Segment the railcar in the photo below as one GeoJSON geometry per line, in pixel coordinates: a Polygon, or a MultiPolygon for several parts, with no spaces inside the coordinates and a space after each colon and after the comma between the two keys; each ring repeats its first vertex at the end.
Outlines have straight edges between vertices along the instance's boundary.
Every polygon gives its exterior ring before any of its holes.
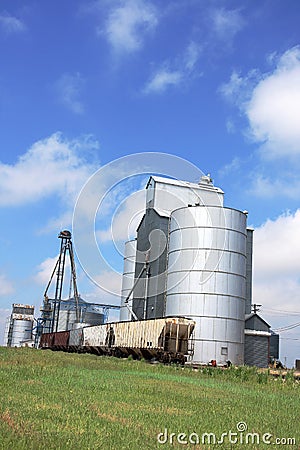
{"type": "Polygon", "coordinates": [[[70,352],[86,352],[101,355],[108,355],[120,357],[127,357],[131,355],[134,358],[139,359],[143,358],[148,360],[153,359],[166,363],[175,362],[183,364],[193,353],[193,333],[195,325],[194,321],[190,319],[182,317],[166,317],[162,318],[137,321],[117,322],[94,326],[90,326],[63,332],[41,334],[40,348],[45,349],[69,351],[70,352]]]}

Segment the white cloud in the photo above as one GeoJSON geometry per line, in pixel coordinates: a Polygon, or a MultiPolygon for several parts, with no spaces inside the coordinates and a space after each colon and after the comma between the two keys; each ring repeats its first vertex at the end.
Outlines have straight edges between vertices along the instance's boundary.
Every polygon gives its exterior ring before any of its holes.
{"type": "Polygon", "coordinates": [[[227,10],[223,8],[219,8],[221,9],[216,9],[212,10],[211,14],[212,28],[216,36],[229,43],[232,39],[244,26],[245,22],[239,10],[227,10]]]}
{"type": "Polygon", "coordinates": [[[152,79],[149,81],[144,90],[145,93],[157,92],[161,92],[165,91],[168,87],[177,85],[182,82],[183,76],[180,71],[171,71],[167,69],[161,69],[154,74],[152,79]]]}
{"type": "Polygon", "coordinates": [[[231,75],[230,79],[227,83],[223,83],[217,91],[229,102],[236,106],[240,109],[242,113],[245,113],[247,107],[247,103],[251,100],[253,90],[258,83],[261,79],[261,74],[255,69],[251,69],[246,76],[243,76],[238,72],[234,70],[231,75]]]}
{"type": "Polygon", "coordinates": [[[256,280],[263,282],[268,278],[268,283],[271,279],[278,280],[278,277],[288,277],[300,280],[300,240],[299,236],[300,224],[300,208],[293,214],[287,213],[279,217],[275,220],[269,220],[256,230],[254,234],[255,238],[255,250],[254,259],[256,275],[256,280]]]}
{"type": "Polygon", "coordinates": [[[26,27],[24,23],[19,19],[7,13],[3,13],[1,14],[0,15],[0,26],[5,32],[9,34],[22,32],[26,30],[26,27]]]}
{"type": "Polygon", "coordinates": [[[191,71],[194,69],[199,58],[199,56],[202,50],[200,46],[195,42],[191,41],[186,50],[184,57],[185,68],[187,71],[191,71]]]}
{"type": "Polygon", "coordinates": [[[37,142],[24,154],[19,159],[14,165],[0,163],[0,206],[6,206],[19,205],[33,202],[54,194],[59,195],[66,202],[74,201],[75,198],[83,184],[95,169],[94,165],[87,162],[86,156],[91,149],[97,148],[97,143],[89,138],[78,139],[71,141],[65,140],[59,132],[45,139],[37,142]]]}
{"type": "Polygon", "coordinates": [[[73,209],[72,211],[73,204],[70,204],[71,208],[67,208],[63,213],[55,217],[51,218],[45,226],[41,229],[38,232],[39,235],[47,234],[50,232],[60,230],[68,229],[71,227],[73,215],[73,209]]]}
{"type": "MultiPolygon", "coordinates": [[[[87,302],[94,303],[99,303],[107,305],[111,305],[120,306],[120,301],[122,280],[122,276],[120,273],[113,271],[103,271],[101,275],[95,276],[95,282],[97,283],[92,290],[85,292],[82,296],[87,302]]],[[[111,309],[109,312],[109,321],[119,321],[119,309],[111,309]]]]}
{"type": "Polygon", "coordinates": [[[226,129],[229,134],[232,134],[236,132],[236,126],[234,120],[230,119],[227,119],[226,122],[226,129]]]}
{"type": "Polygon", "coordinates": [[[14,292],[14,288],[12,283],[7,277],[5,274],[0,274],[0,296],[4,296],[12,294],[14,292]]]}
{"type": "Polygon", "coordinates": [[[225,165],[218,171],[220,176],[225,176],[239,169],[241,165],[241,160],[237,157],[235,157],[231,162],[225,165]]]}
{"type": "Polygon", "coordinates": [[[111,227],[105,230],[100,230],[97,232],[97,236],[101,242],[106,242],[112,240],[116,242],[121,241],[123,242],[134,237],[135,237],[137,228],[145,211],[145,198],[146,192],[144,188],[143,190],[135,192],[125,199],[113,216],[111,227]]]}
{"type": "Polygon", "coordinates": [[[235,71],[233,71],[230,77],[230,80],[226,83],[224,83],[220,86],[219,91],[228,101],[237,101],[236,96],[240,94],[241,92],[241,86],[242,88],[244,82],[243,77],[242,77],[235,71]]]}
{"type": "Polygon", "coordinates": [[[55,86],[59,96],[61,103],[68,109],[73,112],[77,114],[84,114],[84,108],[83,104],[80,99],[81,92],[84,84],[84,81],[79,73],[74,74],[63,74],[57,82],[55,86]]]}
{"type": "MultiPolygon", "coordinates": [[[[118,6],[112,9],[107,20],[104,32],[109,42],[115,51],[120,52],[133,52],[139,50],[142,46],[145,35],[156,27],[158,23],[158,17],[156,9],[149,1],[141,0],[122,0],[118,2],[118,6]]],[[[102,30],[99,30],[99,34],[102,34],[102,30]]]]}
{"type": "Polygon", "coordinates": [[[268,59],[268,63],[274,65],[273,70],[267,73],[262,73],[255,69],[251,70],[244,76],[234,70],[229,81],[219,88],[220,93],[235,106],[239,108],[240,114],[247,119],[248,128],[243,130],[247,140],[258,144],[258,149],[252,156],[257,159],[255,173],[250,173],[251,186],[249,192],[257,196],[270,198],[277,196],[295,199],[299,198],[300,192],[299,170],[300,164],[300,46],[295,46],[279,56],[273,53],[268,59]]]}
{"type": "MultiPolygon", "coordinates": [[[[38,265],[35,269],[35,275],[33,279],[36,284],[42,286],[44,292],[53,274],[53,277],[49,286],[47,294],[49,298],[55,298],[55,290],[57,278],[57,267],[54,273],[53,272],[59,257],[59,255],[53,257],[48,257],[38,265]]],[[[69,298],[70,282],[71,278],[70,261],[68,253],[66,256],[65,264],[64,281],[63,285],[62,298],[69,298]]]]}
{"type": "Polygon", "coordinates": [[[300,156],[300,47],[298,46],[285,52],[279,59],[274,72],[263,77],[252,93],[252,97],[246,108],[246,112],[250,125],[253,137],[256,141],[264,144],[263,148],[264,156],[271,158],[296,156],[300,156]]]}
{"type": "Polygon", "coordinates": [[[300,195],[300,180],[298,174],[298,170],[294,173],[285,173],[282,168],[281,173],[279,178],[275,175],[271,178],[260,173],[254,174],[251,177],[251,187],[249,190],[249,192],[258,196],[267,198],[271,198],[275,197],[280,198],[284,197],[296,200],[298,200],[300,195]]]}
{"type": "Polygon", "coordinates": [[[250,128],[249,134],[253,140],[261,145],[261,156],[265,159],[272,160],[289,157],[298,157],[300,153],[300,45],[288,50],[279,57],[272,56],[271,61],[277,64],[272,72],[263,74],[256,70],[252,70],[244,76],[234,70],[228,83],[224,83],[219,90],[223,96],[237,106],[248,120],[250,128]]]}
{"type": "MultiPolygon", "coordinates": [[[[274,220],[269,220],[254,231],[253,276],[253,303],[262,305],[261,314],[271,325],[274,330],[299,321],[300,307],[300,299],[299,295],[300,289],[300,241],[299,237],[300,221],[300,208],[294,214],[288,213],[279,217],[274,220]],[[298,316],[292,314],[298,311],[298,316]],[[281,311],[281,314],[275,311],[281,311]]],[[[296,356],[296,345],[292,350],[291,346],[293,342],[283,340],[280,344],[280,349],[281,357],[288,354],[296,356]]],[[[280,337],[299,338],[299,327],[292,330],[288,333],[282,333],[280,337]]],[[[294,361],[291,359],[287,364],[293,365],[294,361]]]]}
{"type": "MultiPolygon", "coordinates": [[[[165,61],[161,67],[154,73],[146,85],[143,92],[146,94],[153,93],[161,93],[173,86],[175,87],[181,85],[186,82],[191,78],[195,76],[197,63],[201,52],[201,47],[192,40],[183,53],[182,57],[178,58],[173,62],[165,61]]],[[[198,75],[202,75],[200,72],[198,75]]]]}
{"type": "Polygon", "coordinates": [[[36,275],[34,276],[34,280],[37,284],[42,285],[46,287],[46,286],[49,281],[54,268],[58,259],[58,254],[57,256],[53,258],[49,257],[39,264],[36,269],[36,275]]]}

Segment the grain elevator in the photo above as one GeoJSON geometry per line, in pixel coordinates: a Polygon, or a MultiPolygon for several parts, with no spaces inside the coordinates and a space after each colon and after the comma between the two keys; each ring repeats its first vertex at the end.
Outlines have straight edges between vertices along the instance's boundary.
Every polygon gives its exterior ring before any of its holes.
{"type": "Polygon", "coordinates": [[[136,239],[125,243],[125,251],[120,320],[147,319],[168,316],[186,316],[196,321],[193,362],[206,364],[213,359],[219,364],[224,364],[229,360],[234,364],[244,364],[244,346],[245,312],[251,312],[252,268],[252,231],[247,229],[247,213],[232,208],[224,207],[224,192],[214,185],[208,174],[202,177],[198,184],[155,176],[151,176],[146,187],[146,202],[144,215],[138,227],[136,239]]]}

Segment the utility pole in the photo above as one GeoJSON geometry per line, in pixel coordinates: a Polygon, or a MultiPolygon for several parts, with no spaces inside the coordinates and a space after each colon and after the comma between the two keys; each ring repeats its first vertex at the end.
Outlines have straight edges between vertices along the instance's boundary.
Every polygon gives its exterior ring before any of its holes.
{"type": "Polygon", "coordinates": [[[260,307],[263,305],[259,304],[253,304],[252,307],[253,313],[255,314],[260,311],[260,307]]]}

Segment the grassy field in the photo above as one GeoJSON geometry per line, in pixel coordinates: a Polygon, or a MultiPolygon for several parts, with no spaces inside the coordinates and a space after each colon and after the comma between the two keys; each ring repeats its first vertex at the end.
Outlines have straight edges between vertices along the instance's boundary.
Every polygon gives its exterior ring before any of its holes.
{"type": "Polygon", "coordinates": [[[1,393],[0,416],[0,448],[5,450],[32,449],[127,449],[186,448],[203,449],[218,448],[227,449],[300,448],[300,384],[290,376],[285,380],[272,378],[265,373],[257,373],[254,369],[234,368],[224,371],[217,369],[205,369],[201,372],[186,368],[148,364],[142,361],[120,360],[113,358],[26,349],[12,349],[0,348],[0,385],[1,393]],[[204,435],[204,444],[202,440],[204,433],[214,433],[210,436],[204,435]],[[288,438],[294,438],[296,443],[291,443],[288,438]]]}

